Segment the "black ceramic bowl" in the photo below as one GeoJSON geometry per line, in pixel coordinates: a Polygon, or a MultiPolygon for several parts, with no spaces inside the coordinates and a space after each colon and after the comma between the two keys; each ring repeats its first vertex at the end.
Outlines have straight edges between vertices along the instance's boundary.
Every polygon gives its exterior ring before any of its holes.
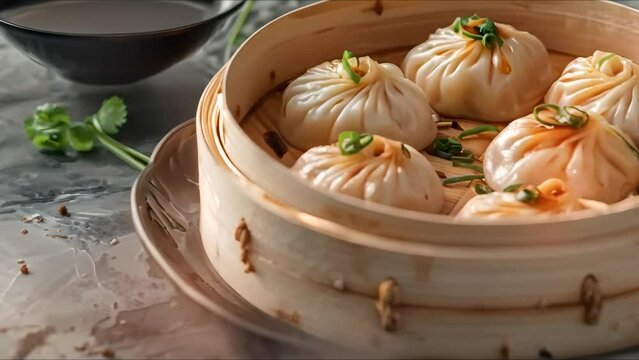
{"type": "Polygon", "coordinates": [[[243,0],[0,0],[0,30],[6,38],[31,59],[55,71],[65,78],[78,82],[94,84],[122,84],[138,81],[162,71],[183,59],[201,47],[216,30],[220,29],[231,14],[242,6],[243,0]]]}

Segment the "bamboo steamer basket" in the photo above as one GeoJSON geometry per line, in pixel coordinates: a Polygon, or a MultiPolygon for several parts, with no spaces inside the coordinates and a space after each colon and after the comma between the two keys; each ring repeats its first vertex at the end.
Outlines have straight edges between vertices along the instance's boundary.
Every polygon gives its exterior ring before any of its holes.
{"type": "Polygon", "coordinates": [[[197,117],[201,229],[205,250],[217,272],[245,299],[262,310],[319,337],[354,350],[386,356],[419,357],[527,358],[548,355],[570,357],[603,352],[639,344],[639,229],[635,221],[639,208],[633,199],[616,204],[604,215],[587,211],[545,219],[517,219],[496,223],[457,221],[451,216],[418,213],[366,202],[312,188],[247,135],[240,124],[252,107],[270,90],[348,48],[359,54],[374,54],[397,48],[411,48],[437,28],[447,26],[456,16],[477,13],[530,32],[539,37],[549,50],[574,56],[589,55],[597,48],[638,59],[639,12],[614,3],[557,1],[539,3],[515,1],[451,2],[393,1],[339,1],[314,4],[288,14],[268,24],[245,42],[228,64],[212,80],[200,100],[197,117]]]}

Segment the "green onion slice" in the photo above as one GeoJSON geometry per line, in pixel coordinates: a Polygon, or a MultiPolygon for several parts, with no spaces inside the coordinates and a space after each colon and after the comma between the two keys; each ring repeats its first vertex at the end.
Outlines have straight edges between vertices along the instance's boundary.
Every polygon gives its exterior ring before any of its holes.
{"type": "MultiPolygon", "coordinates": [[[[462,30],[462,35],[464,35],[464,36],[474,40],[478,40],[482,41],[483,44],[484,40],[484,36],[471,33],[464,30],[462,30]]],[[[490,35],[492,35],[491,33],[490,35]]]]}
{"type": "Polygon", "coordinates": [[[485,184],[481,183],[477,183],[476,185],[475,183],[474,189],[475,193],[479,195],[488,194],[494,192],[494,190],[485,184]]]}
{"type": "Polygon", "coordinates": [[[449,160],[454,161],[466,163],[472,163],[475,161],[474,154],[470,151],[471,150],[463,149],[459,156],[451,156],[449,160]]]}
{"type": "Polygon", "coordinates": [[[518,192],[515,196],[516,200],[521,201],[519,202],[530,203],[536,201],[539,196],[539,192],[538,191],[525,188],[518,192]]]}
{"type": "Polygon", "coordinates": [[[456,139],[449,137],[437,137],[433,143],[432,148],[431,154],[448,160],[455,156],[462,155],[463,150],[464,150],[460,142],[456,139]]]}
{"type": "Polygon", "coordinates": [[[401,145],[401,149],[404,155],[405,156],[410,159],[411,158],[411,154],[409,150],[406,146],[406,145],[402,143],[401,145]]]}
{"type": "Polygon", "coordinates": [[[452,161],[453,167],[461,167],[473,170],[481,174],[483,174],[483,169],[481,166],[470,163],[455,160],[452,161]]]}
{"type": "Polygon", "coordinates": [[[373,135],[368,134],[364,133],[360,133],[355,131],[346,131],[341,133],[338,137],[338,145],[340,149],[342,155],[352,155],[357,153],[370,144],[373,140],[373,135]]]}
{"type": "Polygon", "coordinates": [[[345,70],[348,74],[352,81],[354,81],[358,85],[361,79],[361,76],[354,72],[350,65],[349,60],[351,58],[355,57],[355,55],[351,52],[347,50],[345,50],[343,54],[342,61],[343,66],[345,70]]]}
{"type": "Polygon", "coordinates": [[[477,127],[466,130],[459,134],[458,137],[461,140],[466,137],[486,132],[498,132],[500,131],[498,127],[491,125],[483,125],[477,127]]]}
{"type": "Polygon", "coordinates": [[[503,192],[513,192],[519,189],[522,185],[523,184],[513,184],[508,186],[503,189],[503,192]]]}
{"type": "Polygon", "coordinates": [[[574,129],[578,129],[586,125],[589,120],[589,114],[586,112],[579,109],[574,106],[564,106],[564,107],[554,104],[542,104],[535,107],[533,111],[533,117],[542,124],[548,126],[569,126],[574,129]]]}
{"type": "Polygon", "coordinates": [[[598,61],[597,66],[598,69],[602,67],[604,63],[614,57],[617,54],[611,53],[609,53],[603,57],[598,61]]]}
{"type": "Polygon", "coordinates": [[[469,181],[478,180],[482,180],[484,179],[484,175],[464,175],[462,176],[450,177],[446,179],[442,180],[442,184],[445,185],[453,184],[455,183],[469,181]]]}

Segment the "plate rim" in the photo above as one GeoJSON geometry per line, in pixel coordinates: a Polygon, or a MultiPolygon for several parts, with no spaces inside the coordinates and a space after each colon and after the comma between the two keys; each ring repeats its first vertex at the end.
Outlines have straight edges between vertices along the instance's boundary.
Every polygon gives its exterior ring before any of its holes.
{"type": "MultiPolygon", "coordinates": [[[[131,204],[131,215],[135,231],[144,249],[160,268],[172,283],[183,293],[197,304],[232,324],[242,329],[265,338],[309,350],[319,349],[320,340],[298,329],[302,333],[309,336],[308,339],[289,336],[273,331],[268,328],[252,322],[224,309],[223,306],[213,301],[199,289],[191,284],[185,276],[174,268],[168,261],[147,232],[142,220],[140,206],[147,206],[143,198],[145,193],[143,184],[157,164],[157,158],[169,141],[177,135],[191,128],[194,136],[196,132],[196,120],[193,118],[178,125],[168,132],[156,145],[151,155],[149,164],[138,176],[132,185],[130,198],[131,204]]],[[[256,308],[256,310],[268,316],[274,321],[278,320],[256,308]]],[[[207,281],[201,280],[209,285],[207,281]]]]}

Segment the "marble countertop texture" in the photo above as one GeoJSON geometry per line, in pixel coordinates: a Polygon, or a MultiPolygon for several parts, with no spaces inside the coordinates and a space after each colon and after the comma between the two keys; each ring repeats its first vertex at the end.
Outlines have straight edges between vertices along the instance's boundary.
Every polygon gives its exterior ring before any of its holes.
{"type": "MultiPolygon", "coordinates": [[[[138,173],[102,148],[74,159],[39,153],[24,136],[23,121],[39,105],[47,102],[64,104],[76,120],[95,112],[105,98],[115,94],[123,97],[129,109],[128,122],[117,136],[118,140],[150,154],[156,143],[175,126],[194,117],[201,92],[227,58],[228,28],[212,38],[197,54],[159,75],[133,85],[102,87],[73,84],[31,61],[0,37],[0,358],[102,358],[114,355],[118,358],[186,358],[289,357],[299,355],[296,351],[244,331],[210,313],[179,292],[143,250],[133,228],[130,207],[130,189],[138,173]],[[41,213],[44,223],[22,223],[19,218],[41,213]],[[71,217],[61,217],[57,211],[59,204],[67,204],[71,217]],[[21,258],[27,263],[30,273],[22,276],[17,262],[21,258]]],[[[249,34],[272,19],[309,1],[257,0],[243,32],[249,34]]]]}
{"type": "MultiPolygon", "coordinates": [[[[133,228],[130,209],[130,188],[138,173],[101,148],[74,159],[42,154],[35,150],[23,134],[23,120],[39,105],[46,102],[56,102],[66,105],[75,119],[96,112],[104,98],[115,94],[124,97],[129,109],[129,120],[117,138],[147,153],[173,127],[193,117],[202,90],[226,59],[226,33],[217,35],[197,54],[159,75],[132,85],[116,87],[97,87],[75,84],[63,79],[32,62],[0,37],[0,358],[215,358],[287,358],[307,355],[301,350],[288,347],[246,332],[208,312],[179,292],[143,250],[133,228]],[[19,218],[41,213],[45,220],[41,223],[22,223],[19,218]],[[57,211],[59,204],[67,204],[71,217],[61,217],[57,211]],[[18,263],[23,258],[30,270],[30,275],[21,275],[18,263]]],[[[300,0],[258,0],[243,32],[250,33],[277,16],[307,3],[300,0]]],[[[615,358],[635,358],[639,351],[616,353],[615,358]]],[[[629,1],[629,5],[639,8],[639,1],[629,1]]]]}

